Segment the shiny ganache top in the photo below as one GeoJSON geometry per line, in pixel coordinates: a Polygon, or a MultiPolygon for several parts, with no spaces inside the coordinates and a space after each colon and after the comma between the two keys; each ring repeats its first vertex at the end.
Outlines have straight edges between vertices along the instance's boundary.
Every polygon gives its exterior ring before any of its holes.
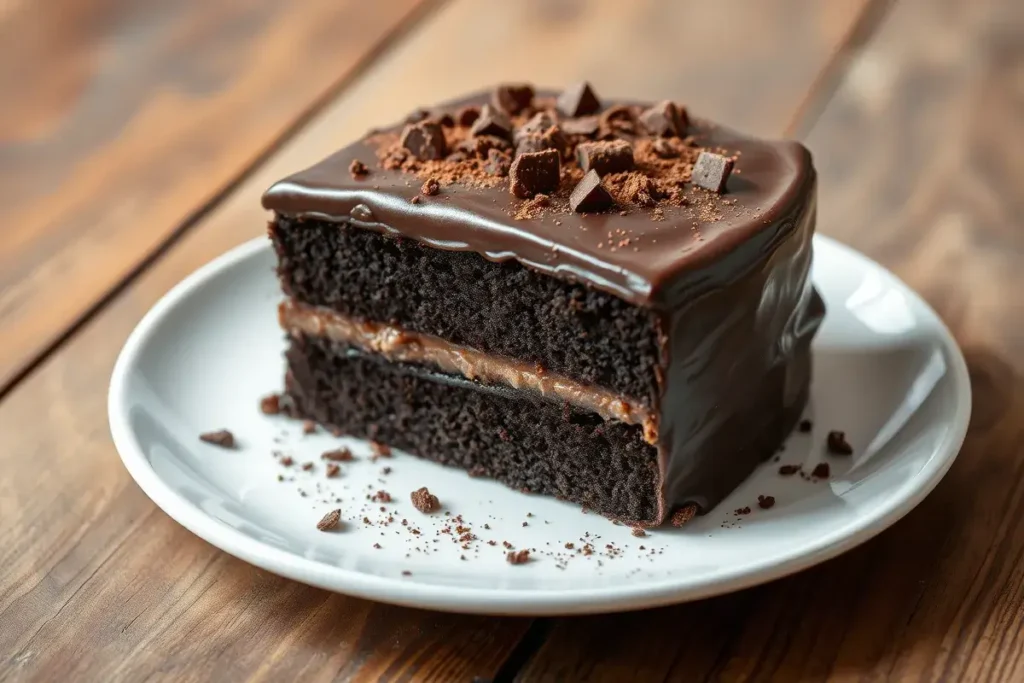
{"type": "MultiPolygon", "coordinates": [[[[681,202],[653,206],[619,205],[604,213],[573,214],[562,200],[537,211],[523,211],[527,201],[510,194],[508,177],[490,186],[473,183],[448,183],[434,196],[419,195],[425,176],[398,169],[385,169],[378,160],[382,136],[394,138],[404,127],[399,124],[367,136],[309,168],[275,183],[263,196],[263,207],[293,217],[349,222],[367,228],[415,239],[436,248],[477,252],[494,261],[513,259],[528,267],[561,279],[580,281],[638,305],[665,310],[691,298],[694,282],[716,287],[738,277],[765,258],[793,227],[792,217],[803,207],[814,188],[814,172],[809,152],[798,142],[757,140],[691,116],[686,132],[693,145],[731,155],[736,162],[722,195],[682,182],[681,202]],[[354,160],[370,168],[366,175],[349,172],[354,160]]],[[[488,101],[488,94],[477,94],[439,105],[430,111],[436,116],[488,101]]],[[[551,102],[550,93],[539,93],[538,102],[551,102]]],[[[563,185],[572,182],[563,163],[563,185]]],[[[565,186],[558,195],[568,196],[565,186]]]]}

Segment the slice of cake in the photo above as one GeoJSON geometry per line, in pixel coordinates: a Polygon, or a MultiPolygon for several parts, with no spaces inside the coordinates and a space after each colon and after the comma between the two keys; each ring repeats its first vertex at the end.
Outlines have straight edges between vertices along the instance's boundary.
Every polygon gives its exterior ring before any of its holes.
{"type": "Polygon", "coordinates": [[[690,116],[678,103],[601,102],[587,83],[553,94],[518,83],[414,113],[400,125],[376,131],[323,161],[270,187],[262,203],[275,213],[269,229],[279,260],[278,274],[286,296],[279,319],[289,338],[284,404],[293,415],[502,482],[518,490],[557,496],[630,524],[657,525],[678,509],[682,518],[715,505],[778,448],[804,408],[810,377],[809,345],[823,315],[822,302],[808,281],[815,216],[815,175],[808,151],[798,143],[758,141],[690,116]]]}

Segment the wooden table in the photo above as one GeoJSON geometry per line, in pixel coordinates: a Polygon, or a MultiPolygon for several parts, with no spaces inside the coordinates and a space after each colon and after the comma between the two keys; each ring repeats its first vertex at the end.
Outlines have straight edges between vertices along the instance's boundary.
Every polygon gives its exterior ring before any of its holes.
{"type": "Polygon", "coordinates": [[[1018,0],[589,0],[291,0],[92,0],[9,0],[0,3],[0,535],[0,681],[229,680],[732,680],[1024,680],[1024,262],[1024,15],[1018,0]],[[113,448],[106,424],[105,391],[115,355],[132,327],[159,296],[200,263],[265,230],[258,194],[274,180],[323,156],[378,122],[398,118],[414,106],[504,79],[519,78],[553,85],[589,77],[601,93],[678,98],[704,114],[761,135],[801,137],[814,151],[820,177],[820,230],[871,254],[921,292],[954,331],[968,358],[976,403],[966,444],[948,476],[919,508],[871,542],[819,567],[765,586],[698,603],[623,615],[536,620],[447,615],[377,604],[313,589],[250,567],[193,536],[156,509],[129,478],[113,448]]]}

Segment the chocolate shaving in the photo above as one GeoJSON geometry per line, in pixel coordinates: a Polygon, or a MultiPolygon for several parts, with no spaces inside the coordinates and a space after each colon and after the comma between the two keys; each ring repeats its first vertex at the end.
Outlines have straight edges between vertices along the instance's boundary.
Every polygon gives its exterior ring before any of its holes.
{"type": "Polygon", "coordinates": [[[510,192],[518,198],[529,198],[538,193],[551,193],[558,189],[560,178],[560,158],[558,152],[549,149],[543,151],[519,155],[512,163],[509,173],[510,179],[510,192]]]}
{"type": "Polygon", "coordinates": [[[565,89],[557,99],[556,106],[559,112],[568,117],[577,117],[595,113],[600,110],[601,106],[600,102],[590,85],[586,82],[581,82],[565,89]]]}
{"type": "Polygon", "coordinates": [[[701,152],[694,166],[691,176],[691,181],[698,186],[719,193],[723,191],[734,166],[734,161],[730,158],[711,152],[701,152]]]}

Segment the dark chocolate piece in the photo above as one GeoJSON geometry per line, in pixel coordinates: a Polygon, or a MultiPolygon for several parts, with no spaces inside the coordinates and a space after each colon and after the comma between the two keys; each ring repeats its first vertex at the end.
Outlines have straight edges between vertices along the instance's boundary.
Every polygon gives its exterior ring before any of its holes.
{"type": "Polygon", "coordinates": [[[537,112],[531,119],[521,126],[514,132],[517,139],[522,136],[533,135],[541,135],[557,123],[553,117],[547,112],[537,112]]]}
{"type": "Polygon", "coordinates": [[[475,121],[480,117],[480,108],[476,106],[467,106],[459,109],[456,113],[455,118],[459,126],[464,127],[471,127],[475,121]]]}
{"type": "Polygon", "coordinates": [[[700,187],[719,193],[723,191],[734,166],[734,160],[719,154],[708,152],[701,152],[693,168],[691,179],[694,184],[700,187]]]}
{"type": "Polygon", "coordinates": [[[534,89],[530,84],[520,83],[518,84],[506,84],[498,86],[492,93],[492,104],[503,111],[513,116],[532,106],[534,95],[534,89]]]}
{"type": "Polygon", "coordinates": [[[681,137],[685,134],[687,114],[685,109],[680,109],[673,101],[665,100],[644,111],[639,118],[646,131],[652,136],[669,137],[681,137]]]}
{"type": "Polygon", "coordinates": [[[487,154],[487,159],[484,165],[484,170],[487,174],[502,177],[508,176],[511,164],[511,160],[508,154],[497,149],[491,148],[487,154]]]}
{"type": "Polygon", "coordinates": [[[565,119],[560,122],[560,126],[565,134],[570,135],[590,137],[597,133],[600,125],[598,116],[586,116],[585,117],[565,119]]]}
{"type": "Polygon", "coordinates": [[[569,201],[571,209],[578,213],[592,213],[604,211],[613,205],[614,201],[610,194],[601,183],[601,178],[595,170],[589,170],[572,191],[569,201]]]}
{"type": "Polygon", "coordinates": [[[401,137],[402,146],[420,160],[441,160],[447,155],[447,145],[443,131],[439,123],[427,120],[406,126],[401,137]]]}
{"type": "Polygon", "coordinates": [[[471,134],[475,136],[482,136],[487,135],[505,139],[509,138],[512,128],[511,120],[501,111],[489,105],[483,105],[479,116],[473,124],[471,128],[471,134]]]}
{"type": "Polygon", "coordinates": [[[199,436],[201,441],[227,449],[233,449],[235,446],[235,441],[233,433],[225,429],[204,433],[199,436]]]}
{"type": "Polygon", "coordinates": [[[615,173],[631,170],[635,165],[632,146],[627,141],[615,140],[614,141],[586,142],[579,144],[576,148],[576,156],[578,164],[583,171],[595,170],[599,175],[615,173]]]}
{"type": "Polygon", "coordinates": [[[548,149],[543,151],[521,154],[513,161],[509,171],[510,182],[510,192],[520,198],[529,198],[538,193],[549,193],[557,190],[560,179],[560,158],[557,151],[548,149]]]}
{"type": "Polygon", "coordinates": [[[590,85],[586,82],[581,82],[565,89],[558,98],[556,104],[558,111],[569,117],[578,117],[596,113],[600,110],[601,106],[600,102],[590,85]]]}
{"type": "Polygon", "coordinates": [[[847,456],[853,454],[853,449],[847,440],[844,432],[833,430],[828,433],[826,442],[828,453],[840,456],[847,456]]]}

